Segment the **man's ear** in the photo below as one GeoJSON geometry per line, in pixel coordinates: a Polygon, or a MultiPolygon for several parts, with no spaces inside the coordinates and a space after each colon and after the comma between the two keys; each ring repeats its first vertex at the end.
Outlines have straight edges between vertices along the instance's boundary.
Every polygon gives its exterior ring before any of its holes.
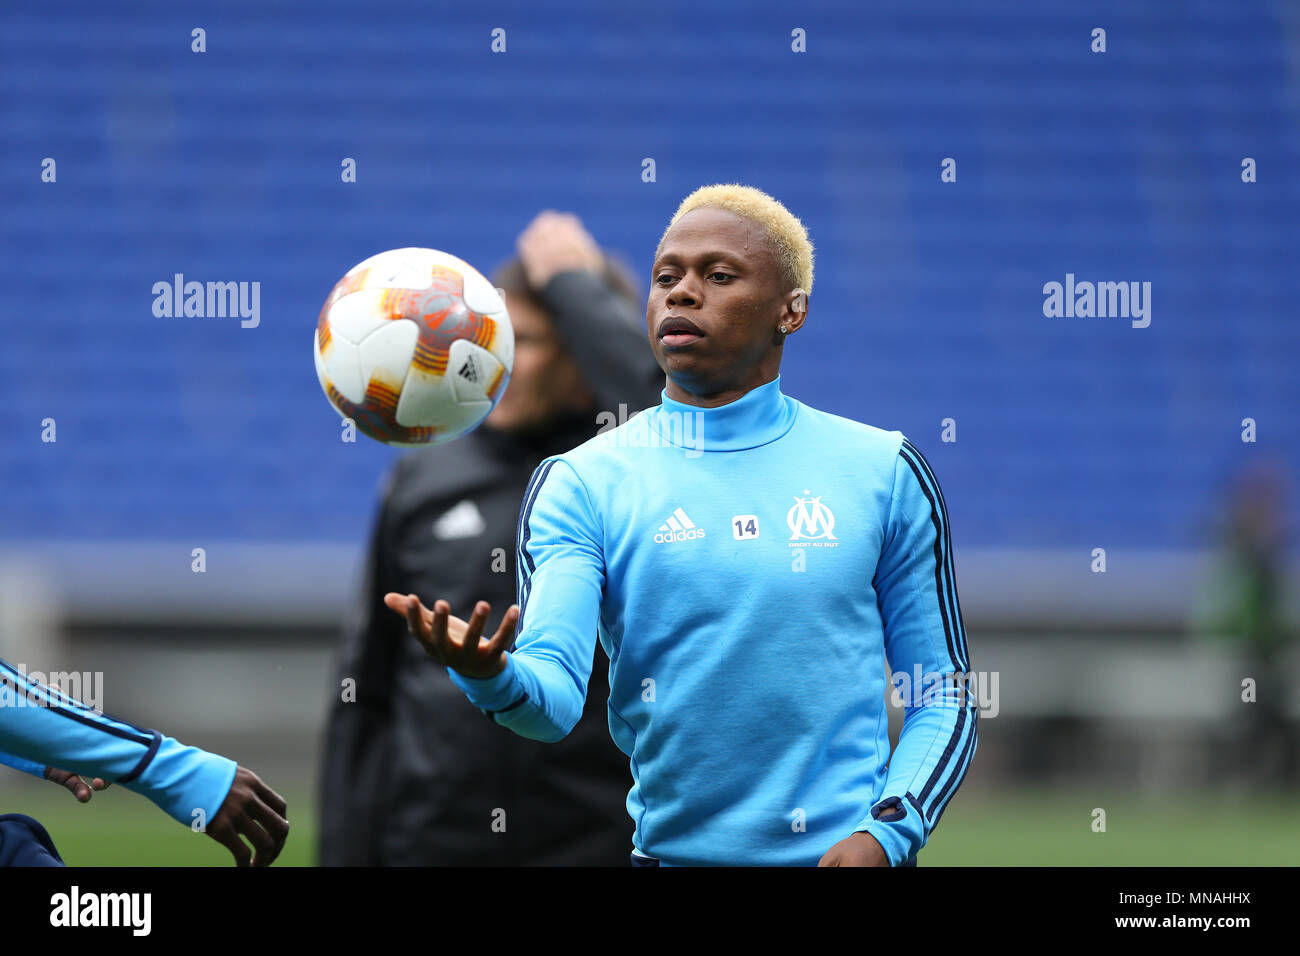
{"type": "Polygon", "coordinates": [[[800,313],[806,316],[808,309],[808,294],[801,288],[796,288],[790,292],[790,311],[800,313]]]}
{"type": "Polygon", "coordinates": [[[808,311],[808,294],[801,288],[796,288],[787,293],[785,300],[785,308],[778,324],[778,332],[787,335],[797,331],[805,321],[808,311]]]}

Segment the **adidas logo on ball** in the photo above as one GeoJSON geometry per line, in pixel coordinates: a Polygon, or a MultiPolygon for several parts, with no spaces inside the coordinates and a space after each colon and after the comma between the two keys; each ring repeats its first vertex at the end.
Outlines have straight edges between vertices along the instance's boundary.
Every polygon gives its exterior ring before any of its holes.
{"type": "Polygon", "coordinates": [[[695,526],[680,506],[671,514],[666,523],[660,526],[654,537],[655,543],[665,544],[700,539],[706,536],[705,531],[695,526]]]}

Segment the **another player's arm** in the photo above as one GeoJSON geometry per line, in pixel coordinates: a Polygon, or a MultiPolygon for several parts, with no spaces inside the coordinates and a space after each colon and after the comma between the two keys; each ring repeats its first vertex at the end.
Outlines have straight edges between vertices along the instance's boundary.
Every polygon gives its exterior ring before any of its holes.
{"type": "Polygon", "coordinates": [[[5,765],[40,778],[53,782],[68,789],[81,803],[89,802],[93,792],[106,789],[108,785],[102,778],[94,777],[89,783],[81,778],[78,774],[45,765],[38,762],[0,753],[0,765],[5,765]]]}
{"type": "Polygon", "coordinates": [[[961,679],[969,673],[969,656],[957,593],[946,509],[936,478],[922,454],[904,438],[895,465],[894,489],[882,552],[874,582],[883,623],[885,651],[891,670],[911,678],[918,671],[935,685],[913,689],[905,703],[903,730],[890,760],[884,793],[844,843],[861,849],[864,833],[877,841],[890,865],[899,865],[917,853],[926,843],[963,778],[977,746],[977,710],[961,679]]]}
{"type": "Polygon", "coordinates": [[[96,711],[77,700],[33,679],[0,660],[0,751],[12,758],[4,762],[68,786],[71,779],[88,777],[115,783],[149,798],[176,821],[192,826],[201,816],[206,834],[230,850],[239,865],[269,866],[282,849],[288,830],[285,801],[250,771],[221,756],[181,744],[176,740],[96,711]],[[247,837],[257,852],[252,854],[239,836],[247,837]]]}
{"type": "Polygon", "coordinates": [[[518,543],[518,602],[507,611],[499,628],[490,639],[481,634],[490,607],[479,601],[469,621],[452,616],[446,601],[435,601],[433,610],[425,607],[412,595],[388,594],[385,599],[392,610],[407,616],[409,627],[428,652],[449,668],[450,678],[487,717],[525,737],[554,743],[567,735],[581,718],[592,661],[605,571],[597,520],[584,486],[570,465],[556,458],[542,462],[530,480],[521,508],[518,543]],[[513,653],[509,650],[517,628],[519,634],[513,653]]]}

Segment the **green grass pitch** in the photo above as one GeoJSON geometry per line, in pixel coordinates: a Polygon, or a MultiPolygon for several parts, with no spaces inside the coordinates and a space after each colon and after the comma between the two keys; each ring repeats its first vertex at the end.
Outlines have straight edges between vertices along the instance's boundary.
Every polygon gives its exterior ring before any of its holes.
{"type": "MultiPolygon", "coordinates": [[[[1187,796],[1143,797],[1118,792],[1079,794],[1057,791],[1020,791],[1004,793],[958,794],[920,860],[920,865],[1101,866],[1210,866],[1295,865],[1300,862],[1300,800],[1280,794],[1252,798],[1187,796]],[[1093,809],[1106,810],[1106,832],[1092,830],[1093,809]]],[[[2,812],[25,812],[43,821],[69,865],[186,866],[231,865],[226,849],[170,820],[141,797],[116,787],[95,795],[89,804],[79,805],[70,794],[49,784],[45,790],[30,786],[0,792],[2,812]]],[[[286,792],[292,831],[277,866],[312,866],[315,852],[315,797],[305,792],[286,792]]]]}

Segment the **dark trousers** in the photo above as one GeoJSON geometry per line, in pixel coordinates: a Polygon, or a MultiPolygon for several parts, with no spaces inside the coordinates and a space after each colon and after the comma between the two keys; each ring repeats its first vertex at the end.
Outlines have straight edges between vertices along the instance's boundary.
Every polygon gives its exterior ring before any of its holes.
{"type": "Polygon", "coordinates": [[[60,867],[65,865],[46,829],[36,820],[23,814],[0,814],[0,866],[60,867]]]}

